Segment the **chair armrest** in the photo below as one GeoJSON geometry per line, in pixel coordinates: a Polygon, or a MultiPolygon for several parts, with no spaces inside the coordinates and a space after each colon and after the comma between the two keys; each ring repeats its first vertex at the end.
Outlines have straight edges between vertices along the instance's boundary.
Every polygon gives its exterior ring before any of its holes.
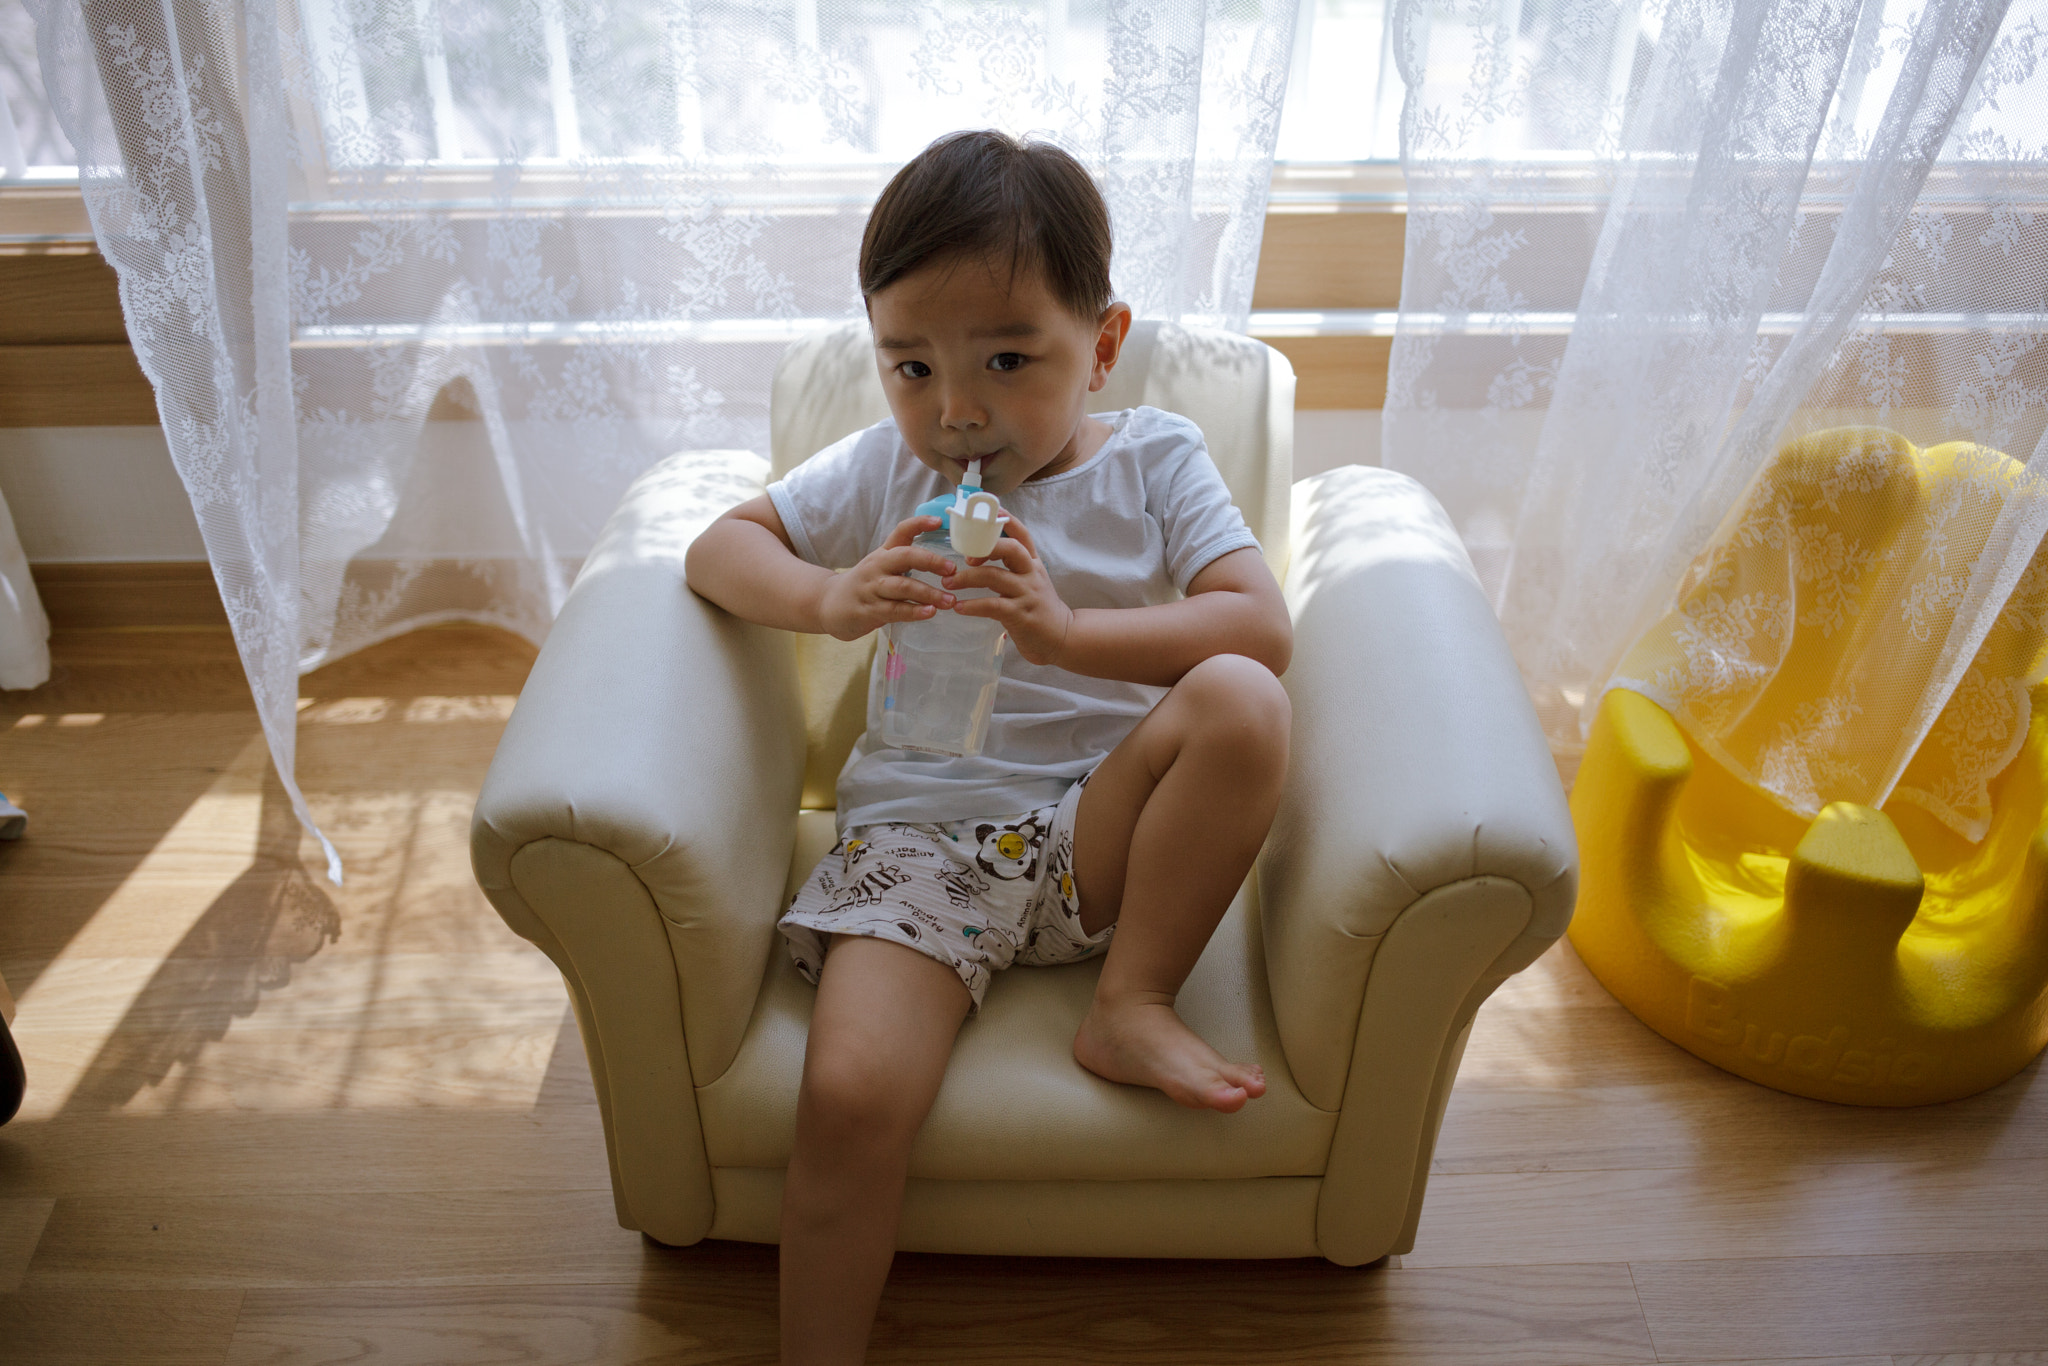
{"type": "Polygon", "coordinates": [[[1459,539],[1437,502],[1414,480],[1385,469],[1349,466],[1295,484],[1291,561],[1285,586],[1297,640],[1286,683],[1294,709],[1296,738],[1286,790],[1258,871],[1268,972],[1283,1048],[1302,1092],[1324,1109],[1341,1106],[1374,953],[1402,913],[1433,892],[1472,879],[1502,879],[1527,892],[1528,923],[1495,966],[1504,976],[1532,961],[1567,925],[1577,883],[1575,843],[1562,787],[1520,676],[1459,539]]]}
{"type": "Polygon", "coordinates": [[[479,883],[511,928],[549,952],[569,980],[604,1109],[623,1221],[670,1242],[693,1242],[710,1223],[709,1187],[692,1086],[717,1079],[736,1053],[761,983],[794,838],[805,737],[790,636],[738,620],[692,593],[683,579],[686,547],[721,511],[760,490],[767,463],[747,452],[702,452],[669,457],[635,482],[605,528],[563,606],[504,732],[472,818],[472,859],[479,883]],[[702,1201],[666,1193],[700,1186],[702,1201]],[[678,1179],[702,1168],[702,1182],[678,1179]]]}

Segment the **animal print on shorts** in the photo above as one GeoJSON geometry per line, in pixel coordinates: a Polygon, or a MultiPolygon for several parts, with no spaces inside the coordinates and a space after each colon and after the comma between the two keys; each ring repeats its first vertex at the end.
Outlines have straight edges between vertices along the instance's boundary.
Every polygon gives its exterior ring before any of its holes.
{"type": "Polygon", "coordinates": [[[1102,950],[1115,926],[1091,937],[1082,930],[1073,867],[1073,824],[1085,778],[1055,804],[1008,819],[863,826],[846,832],[799,888],[779,925],[800,974],[817,984],[829,935],[857,935],[903,944],[954,968],[970,992],[973,1010],[978,1011],[993,973],[1012,964],[1049,965],[1078,961],[1102,950]]]}

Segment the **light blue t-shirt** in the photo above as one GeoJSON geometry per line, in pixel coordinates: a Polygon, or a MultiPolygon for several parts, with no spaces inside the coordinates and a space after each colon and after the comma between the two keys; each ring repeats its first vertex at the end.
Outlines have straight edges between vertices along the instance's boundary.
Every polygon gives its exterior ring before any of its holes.
{"type": "MultiPolygon", "coordinates": [[[[1146,407],[1096,416],[1113,430],[1095,456],[1073,469],[1024,484],[1003,498],[1004,507],[1028,527],[1056,591],[1071,608],[1127,608],[1175,601],[1203,568],[1225,553],[1257,545],[1209,456],[1199,428],[1183,417],[1146,407]]],[[[883,746],[871,730],[857,743],[837,781],[838,822],[842,830],[883,822],[919,823],[1012,815],[1052,804],[1114,748],[1165,694],[1163,688],[1082,676],[1054,666],[1029,664],[1008,642],[983,753],[961,758],[883,746]]],[[[870,553],[923,502],[951,491],[951,485],[912,455],[891,419],[842,439],[808,459],[766,490],[799,554],[805,561],[832,569],[849,568],[870,553]]]]}

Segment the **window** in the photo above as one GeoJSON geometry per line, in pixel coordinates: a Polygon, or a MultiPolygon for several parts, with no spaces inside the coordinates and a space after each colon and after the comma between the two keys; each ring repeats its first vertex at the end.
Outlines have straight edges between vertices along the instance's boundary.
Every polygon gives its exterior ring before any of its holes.
{"type": "Polygon", "coordinates": [[[1398,162],[1402,85],[1387,38],[1394,0],[1300,0],[1286,103],[1275,153],[1282,163],[1398,162]]]}
{"type": "Polygon", "coordinates": [[[35,43],[35,23],[23,4],[0,5],[0,181],[62,183],[76,181],[76,157],[47,103],[35,43]]]}
{"type": "MultiPolygon", "coordinates": [[[[870,195],[881,171],[915,153],[937,129],[959,126],[975,107],[958,81],[916,73],[953,54],[929,52],[916,27],[892,7],[796,0],[777,24],[706,22],[689,61],[760,73],[761,80],[723,82],[714,100],[757,104],[756,146],[704,145],[702,96],[678,96],[669,72],[680,58],[677,44],[657,21],[571,34],[560,3],[544,5],[538,47],[501,22],[464,10],[470,28],[433,39],[426,25],[399,40],[405,58],[393,61],[389,35],[375,47],[384,60],[364,62],[360,8],[342,0],[307,0],[302,8],[316,95],[296,108],[303,140],[331,173],[407,167],[451,176],[454,191],[464,169],[484,177],[498,169],[507,130],[536,170],[589,157],[648,162],[680,152],[710,163],[759,164],[759,147],[774,146],[776,160],[823,175],[810,198],[870,195]],[[784,97],[791,85],[808,85],[843,110],[823,120],[784,97]]],[[[1385,42],[1392,0],[1300,0],[1287,98],[1276,155],[1284,163],[1342,163],[1397,160],[1401,85],[1385,42]]],[[[45,98],[32,18],[22,5],[0,8],[0,103],[0,179],[52,183],[75,181],[75,156],[45,98]]],[[[1099,8],[1054,2],[1052,19],[1065,18],[1064,33],[1029,53],[1008,39],[973,55],[992,73],[1036,67],[1052,89],[1018,110],[1017,126],[1057,128],[1059,75],[1108,41],[1099,8]]],[[[1298,178],[1282,192],[1307,196],[1326,175],[1298,178]]]]}

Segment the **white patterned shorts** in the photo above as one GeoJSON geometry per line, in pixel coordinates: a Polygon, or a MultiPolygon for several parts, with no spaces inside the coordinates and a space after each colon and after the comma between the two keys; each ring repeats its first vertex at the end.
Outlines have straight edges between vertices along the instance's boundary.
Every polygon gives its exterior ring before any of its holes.
{"type": "Polygon", "coordinates": [[[977,1013],[993,973],[1012,964],[1055,965],[1078,961],[1100,952],[1114,931],[1113,923],[1091,938],[1081,928],[1073,869],[1073,827],[1085,778],[1057,803],[1016,817],[931,824],[878,824],[849,829],[799,888],[779,924],[799,972],[814,985],[818,982],[828,935],[854,935],[903,944],[954,968],[968,989],[977,1013]]]}

